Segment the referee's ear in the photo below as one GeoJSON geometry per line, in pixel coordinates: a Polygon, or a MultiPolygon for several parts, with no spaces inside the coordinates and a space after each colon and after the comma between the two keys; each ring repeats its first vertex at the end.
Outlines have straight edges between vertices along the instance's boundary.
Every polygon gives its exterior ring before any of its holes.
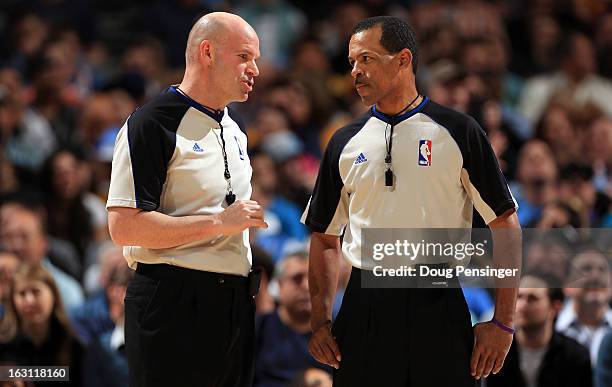
{"type": "Polygon", "coordinates": [[[411,70],[412,59],[413,59],[411,51],[407,48],[403,48],[399,53],[399,57],[400,61],[399,60],[400,69],[411,70]]]}
{"type": "Polygon", "coordinates": [[[201,58],[203,64],[210,64],[213,58],[212,47],[210,40],[206,39],[205,39],[200,42],[199,47],[200,58],[201,58]]]}

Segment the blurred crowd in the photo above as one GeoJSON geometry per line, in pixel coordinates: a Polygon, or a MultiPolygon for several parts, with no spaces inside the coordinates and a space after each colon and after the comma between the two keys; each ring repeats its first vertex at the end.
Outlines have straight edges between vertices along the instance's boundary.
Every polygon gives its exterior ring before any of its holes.
{"type": "MultiPolygon", "coordinates": [[[[186,36],[197,17],[214,10],[232,11],[244,17],[258,32],[261,47],[260,74],[248,102],[234,106],[247,122],[253,175],[253,199],[265,205],[268,229],[251,232],[255,265],[264,267],[264,283],[258,299],[256,386],[331,386],[330,370],[314,362],[308,353],[310,305],[308,300],[307,255],[308,231],[299,221],[315,182],[321,154],[334,131],[366,111],[354,89],[347,57],[349,40],[355,23],[369,16],[389,14],[406,18],[414,27],[420,42],[417,81],[420,92],[437,102],[473,116],[485,130],[519,207],[521,226],[545,230],[558,229],[566,247],[542,238],[526,247],[527,269],[534,272],[517,306],[517,326],[526,336],[519,336],[515,371],[541,386],[549,385],[524,360],[542,361],[544,354],[532,350],[534,336],[576,355],[548,365],[572,371],[576,366],[608,387],[612,373],[612,321],[610,281],[610,233],[594,239],[579,230],[612,227],[612,4],[603,0],[438,0],[303,2],[284,0],[159,0],[155,1],[81,0],[0,0],[0,360],[5,364],[70,364],[71,385],[118,386],[128,385],[123,336],[123,296],[133,271],[127,268],[120,249],[109,240],[105,207],[115,136],[131,112],[182,77],[186,36]],[[597,285],[555,293],[540,288],[558,286],[574,270],[592,277],[597,285]]],[[[475,323],[491,317],[491,293],[480,288],[464,291],[475,323]]],[[[351,269],[344,263],[335,308],[336,313],[351,269]]]]}

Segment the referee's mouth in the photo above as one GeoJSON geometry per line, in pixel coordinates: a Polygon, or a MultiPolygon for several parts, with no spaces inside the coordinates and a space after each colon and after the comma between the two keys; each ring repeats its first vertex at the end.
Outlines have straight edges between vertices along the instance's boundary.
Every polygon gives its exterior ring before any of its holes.
{"type": "Polygon", "coordinates": [[[254,81],[252,80],[243,80],[242,82],[247,86],[248,90],[248,91],[252,91],[254,83],[254,81]]]}
{"type": "Polygon", "coordinates": [[[370,86],[367,83],[363,82],[355,82],[355,88],[358,90],[363,87],[370,86]]]}

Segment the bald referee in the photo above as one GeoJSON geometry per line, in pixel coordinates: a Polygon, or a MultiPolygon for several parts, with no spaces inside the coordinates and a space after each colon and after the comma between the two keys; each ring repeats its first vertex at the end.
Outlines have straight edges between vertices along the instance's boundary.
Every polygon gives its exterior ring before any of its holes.
{"type": "MultiPolygon", "coordinates": [[[[472,328],[468,309],[460,288],[435,288],[383,289],[362,287],[361,278],[373,275],[361,269],[361,230],[368,228],[471,228],[472,210],[476,209],[491,228],[519,229],[516,206],[484,133],[474,119],[433,102],[418,93],[415,83],[418,52],[414,34],[410,26],[401,19],[386,16],[362,20],[355,28],[349,44],[349,60],[357,91],[365,105],[372,105],[367,114],[337,131],[327,145],[313,194],[302,219],[313,232],[310,254],[309,280],[312,305],[312,337],[308,347],[316,359],[335,368],[334,387],[474,387],[479,379],[501,368],[512,341],[516,288],[497,289],[494,320],[472,328]],[[343,234],[341,255],[354,266],[337,320],[332,325],[331,314],[338,273],[338,255],[343,234]]],[[[520,257],[520,237],[509,241],[499,241],[494,235],[494,245],[503,244],[520,257]]]]}
{"type": "Polygon", "coordinates": [[[254,333],[254,294],[257,288],[257,276],[251,273],[251,253],[248,234],[248,227],[266,227],[261,206],[250,200],[252,171],[247,153],[247,138],[243,123],[227,103],[247,100],[258,72],[259,42],[255,32],[240,16],[224,13],[210,13],[196,22],[189,35],[186,52],[186,69],[181,85],[172,86],[133,113],[118,134],[115,146],[109,195],[107,203],[110,233],[114,242],[124,247],[124,256],[137,273],[127,289],[125,301],[125,336],[131,386],[250,386],[252,381],[254,333]]]}

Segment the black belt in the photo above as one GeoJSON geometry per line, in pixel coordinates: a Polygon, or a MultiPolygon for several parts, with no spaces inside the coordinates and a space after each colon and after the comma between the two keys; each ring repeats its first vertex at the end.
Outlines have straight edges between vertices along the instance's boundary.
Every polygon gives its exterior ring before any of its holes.
{"type": "Polygon", "coordinates": [[[168,279],[187,280],[192,279],[201,283],[205,283],[220,286],[227,286],[237,288],[246,289],[251,296],[255,296],[259,290],[262,272],[260,268],[256,268],[248,273],[248,277],[237,275],[220,273],[191,269],[168,264],[147,264],[138,262],[136,272],[139,274],[156,279],[168,279]]]}

